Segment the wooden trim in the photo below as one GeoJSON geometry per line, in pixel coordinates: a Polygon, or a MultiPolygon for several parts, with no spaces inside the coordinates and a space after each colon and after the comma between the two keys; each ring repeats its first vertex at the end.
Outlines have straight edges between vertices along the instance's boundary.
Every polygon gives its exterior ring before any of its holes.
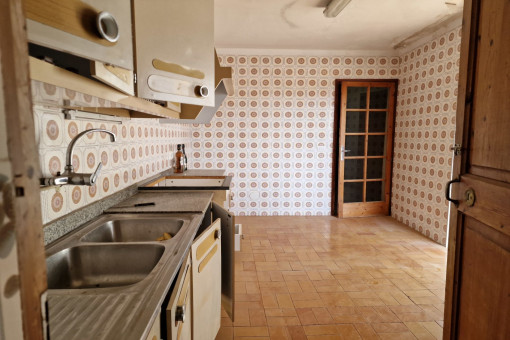
{"type": "Polygon", "coordinates": [[[364,202],[362,203],[345,203],[350,206],[350,211],[344,212],[344,218],[353,217],[362,217],[375,216],[379,216],[386,213],[389,205],[385,202],[364,202]]]}
{"type": "Polygon", "coordinates": [[[54,85],[58,87],[64,88],[114,102],[127,106],[130,110],[139,111],[146,114],[148,112],[155,116],[170,118],[180,118],[179,112],[174,111],[153,103],[147,100],[128,95],[116,90],[109,86],[101,83],[81,76],[38,59],[31,57],[29,58],[30,68],[30,75],[31,79],[54,85]]]}
{"type": "MultiPolygon", "coordinates": [[[[464,0],[463,25],[461,44],[456,122],[455,143],[463,146],[461,156],[455,156],[453,162],[452,178],[459,178],[460,174],[466,173],[468,160],[470,121],[472,103],[477,45],[479,0],[464,0]]],[[[457,245],[462,238],[461,228],[464,222],[464,216],[456,210],[454,206],[450,204],[450,218],[448,230],[448,248],[445,295],[445,302],[443,336],[444,340],[455,339],[457,318],[458,280],[460,274],[456,268],[459,268],[461,249],[457,245]]]]}
{"type": "Polygon", "coordinates": [[[18,261],[19,275],[19,286],[21,297],[22,315],[24,339],[37,340],[43,340],[42,297],[47,288],[45,255],[44,251],[39,182],[40,173],[39,154],[36,143],[34,122],[33,117],[28,62],[28,45],[25,28],[25,19],[21,1],[13,0],[0,1],[0,44],[5,110],[6,114],[7,148],[12,168],[14,191],[12,224],[14,223],[18,261]]]}

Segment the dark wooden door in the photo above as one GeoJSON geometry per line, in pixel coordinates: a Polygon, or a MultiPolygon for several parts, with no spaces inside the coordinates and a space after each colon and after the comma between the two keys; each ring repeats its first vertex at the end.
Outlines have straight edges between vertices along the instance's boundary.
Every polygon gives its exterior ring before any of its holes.
{"type": "Polygon", "coordinates": [[[452,211],[450,225],[445,312],[444,339],[481,340],[510,339],[510,42],[510,0],[466,0],[465,4],[458,105],[456,143],[461,145],[461,150],[455,158],[453,175],[461,182],[452,184],[449,193],[457,203],[451,205],[452,211]]]}

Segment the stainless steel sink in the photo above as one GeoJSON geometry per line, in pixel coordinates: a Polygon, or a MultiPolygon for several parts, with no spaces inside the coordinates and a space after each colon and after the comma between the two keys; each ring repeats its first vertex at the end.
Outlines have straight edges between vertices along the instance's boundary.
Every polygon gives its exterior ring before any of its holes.
{"type": "Polygon", "coordinates": [[[125,286],[136,283],[144,279],[155,267],[164,253],[165,247],[157,244],[101,244],[97,245],[86,245],[76,246],[62,250],[47,258],[48,289],[74,289],[97,288],[125,286]]]}
{"type": "Polygon", "coordinates": [[[165,233],[170,234],[173,238],[180,231],[185,221],[179,218],[159,217],[135,217],[131,216],[125,217],[121,217],[109,219],[87,234],[80,240],[83,242],[142,242],[155,241],[165,233]]]}

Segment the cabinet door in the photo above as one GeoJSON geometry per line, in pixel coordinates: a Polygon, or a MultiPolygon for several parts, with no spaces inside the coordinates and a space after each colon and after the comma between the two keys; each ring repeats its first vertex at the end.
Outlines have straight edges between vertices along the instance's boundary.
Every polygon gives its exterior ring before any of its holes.
{"type": "Polygon", "coordinates": [[[235,251],[234,247],[235,233],[235,217],[229,212],[224,209],[220,205],[213,202],[212,205],[212,210],[213,220],[220,219],[221,221],[221,299],[222,307],[229,316],[232,321],[234,321],[234,310],[235,294],[234,290],[235,262],[235,251]]]}
{"type": "Polygon", "coordinates": [[[218,218],[196,239],[192,245],[192,298],[193,320],[193,339],[200,340],[214,339],[220,327],[221,317],[221,223],[218,218]]]}
{"type": "Polygon", "coordinates": [[[22,0],[27,20],[27,28],[28,38],[30,42],[64,52],[73,54],[88,59],[96,60],[121,67],[129,70],[133,70],[133,56],[131,22],[131,7],[129,1],[121,0],[68,0],[64,1],[44,0],[22,0]],[[97,25],[96,20],[102,20],[105,34],[112,39],[118,32],[118,40],[114,42],[109,41],[100,34],[97,25]],[[110,16],[98,17],[103,12],[108,12],[110,16]]]}
{"type": "Polygon", "coordinates": [[[192,310],[191,306],[191,259],[189,253],[181,267],[174,290],[171,295],[167,308],[166,318],[167,332],[167,339],[172,340],[187,340],[191,339],[192,310]]]}
{"type": "Polygon", "coordinates": [[[148,335],[145,340],[160,340],[161,338],[160,316],[161,315],[158,315],[154,322],[148,335]]]}
{"type": "Polygon", "coordinates": [[[206,106],[214,106],[215,101],[214,54],[214,1],[208,0],[134,0],[134,21],[137,88],[137,96],[143,98],[154,100],[169,101],[206,106]],[[210,92],[205,96],[199,90],[204,87],[210,92]]]}

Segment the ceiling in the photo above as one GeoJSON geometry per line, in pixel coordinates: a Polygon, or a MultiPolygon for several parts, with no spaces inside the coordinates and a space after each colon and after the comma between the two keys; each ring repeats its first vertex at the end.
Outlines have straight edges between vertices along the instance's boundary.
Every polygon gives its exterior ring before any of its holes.
{"type": "Polygon", "coordinates": [[[359,51],[387,51],[417,32],[430,30],[454,16],[459,17],[462,10],[463,0],[354,0],[335,18],[324,18],[323,11],[329,0],[215,0],[215,40],[217,49],[269,49],[359,51]]]}

